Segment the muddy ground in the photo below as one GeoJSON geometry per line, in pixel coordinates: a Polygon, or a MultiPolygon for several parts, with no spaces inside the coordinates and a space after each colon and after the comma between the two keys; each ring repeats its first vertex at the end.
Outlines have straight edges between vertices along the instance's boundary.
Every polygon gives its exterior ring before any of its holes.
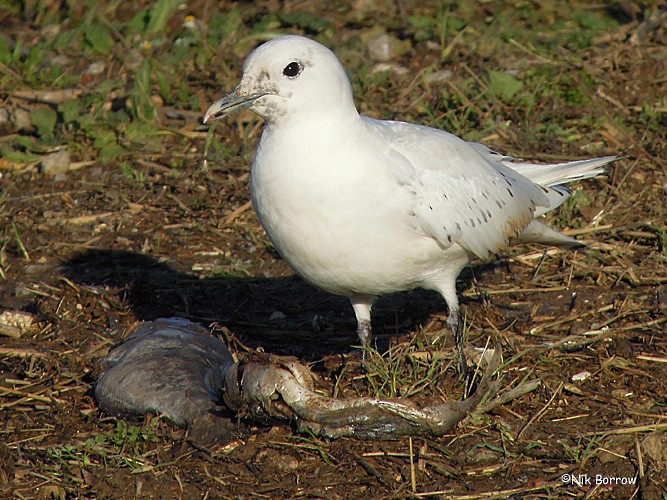
{"type": "MultiPolygon", "coordinates": [[[[219,123],[214,134],[227,149],[204,162],[209,133],[194,120],[206,104],[235,86],[243,52],[220,50],[212,61],[230,65],[226,71],[191,67],[187,83],[202,109],[188,109],[187,120],[160,114],[160,141],[127,143],[121,159],[105,156],[89,136],[63,133],[72,161],[56,174],[35,163],[2,162],[0,212],[1,258],[0,311],[24,312],[34,321],[30,327],[4,328],[0,341],[0,491],[2,498],[377,498],[428,495],[456,498],[664,498],[667,491],[667,342],[664,335],[667,300],[666,52],[664,23],[646,27],[648,7],[602,12],[616,24],[584,47],[570,48],[556,73],[591,82],[583,101],[562,108],[544,100],[525,114],[518,103],[494,105],[485,110],[497,127],[483,137],[474,136],[475,123],[462,126],[469,137],[511,154],[541,161],[621,154],[605,176],[580,183],[588,198],[565,207],[549,221],[590,244],[586,252],[564,252],[536,247],[517,248],[465,270],[459,282],[472,345],[484,346],[488,339],[502,346],[507,362],[502,371],[507,387],[525,378],[539,378],[540,388],[482,417],[465,421],[446,437],[369,442],[347,438],[332,440],[295,434],[288,425],[251,426],[249,434],[230,444],[203,448],[190,445],[184,432],[161,420],[128,420],[126,426],[100,412],[91,394],[99,360],[136,322],[168,316],[185,317],[210,327],[244,357],[247,348],[297,356],[318,374],[323,391],[368,395],[378,387],[358,365],[354,316],[346,300],[315,290],[295,276],[270,244],[249,204],[249,166],[262,124],[248,113],[219,123]],[[557,134],[543,123],[553,123],[570,132],[557,134]]],[[[359,106],[367,114],[434,125],[434,117],[454,104],[463,79],[501,65],[480,45],[452,42],[448,64],[451,83],[424,83],[396,71],[375,86],[355,84],[359,106]]],[[[435,348],[453,360],[451,336],[445,334],[446,306],[436,294],[414,291],[380,299],[373,318],[379,351],[409,343],[408,354],[442,336],[435,348]]],[[[389,25],[389,34],[411,43],[393,62],[415,74],[438,67],[439,49],[397,23],[389,25]]],[[[382,21],[357,15],[364,1],[323,14],[336,31],[318,33],[334,49],[382,21]]],[[[443,361],[434,386],[417,395],[421,398],[461,399],[463,388],[451,363],[443,361]]],[[[21,21],[3,19],[6,34],[29,44],[45,36],[38,18],[24,13],[21,21]]],[[[323,7],[314,2],[276,6],[270,2],[242,18],[248,26],[281,8],[321,16],[323,7]]],[[[19,84],[0,93],[6,108],[35,110],[41,101],[18,97],[19,84]]],[[[469,14],[452,8],[452,16],[499,16],[516,6],[479,2],[469,14]]],[[[192,12],[178,11],[167,29],[176,30],[188,13],[205,22],[213,6],[195,1],[192,12]]],[[[515,51],[511,66],[526,69],[543,63],[534,49],[515,51]]],[[[408,2],[389,6],[393,16],[430,15],[430,10],[408,2]]],[[[280,31],[313,34],[318,28],[291,25],[283,20],[280,31]]],[[[6,129],[3,143],[39,132],[6,129]]],[[[106,76],[125,69],[109,56],[106,76]]],[[[252,8],[244,3],[215,6],[221,11],[252,8]]],[[[363,66],[351,56],[344,61],[352,72],[363,66]]],[[[122,91],[109,106],[124,106],[122,91]]],[[[85,68],[89,61],[75,62],[72,71],[85,68]]],[[[472,28],[466,36],[486,40],[472,28]]],[[[88,80],[75,88],[91,91],[88,80]]],[[[160,112],[169,106],[156,98],[160,112]]],[[[418,359],[405,354],[405,365],[418,359]]]]}

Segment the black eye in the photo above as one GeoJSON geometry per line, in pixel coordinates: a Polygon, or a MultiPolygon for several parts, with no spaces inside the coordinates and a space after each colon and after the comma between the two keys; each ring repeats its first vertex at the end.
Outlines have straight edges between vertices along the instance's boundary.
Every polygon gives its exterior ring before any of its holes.
{"type": "Polygon", "coordinates": [[[290,63],[283,69],[283,75],[287,76],[288,77],[295,77],[299,75],[302,70],[302,68],[301,64],[295,61],[294,61],[290,63]]]}

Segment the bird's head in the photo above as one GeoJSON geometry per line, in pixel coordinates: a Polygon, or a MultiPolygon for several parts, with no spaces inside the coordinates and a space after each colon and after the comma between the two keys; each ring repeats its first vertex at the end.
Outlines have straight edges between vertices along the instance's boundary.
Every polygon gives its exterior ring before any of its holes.
{"type": "Polygon", "coordinates": [[[356,112],[353,101],[350,82],[342,65],[333,52],[321,44],[302,36],[286,35],[274,39],[258,47],[246,59],[243,66],[243,75],[241,81],[234,91],[211,105],[204,116],[204,123],[221,118],[242,109],[250,109],[271,123],[289,119],[313,115],[323,118],[327,116],[356,112]]]}

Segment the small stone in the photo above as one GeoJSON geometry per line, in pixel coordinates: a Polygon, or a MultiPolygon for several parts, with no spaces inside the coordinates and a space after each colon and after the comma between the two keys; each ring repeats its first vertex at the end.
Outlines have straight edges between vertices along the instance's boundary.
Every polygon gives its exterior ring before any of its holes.
{"type": "Polygon", "coordinates": [[[83,73],[86,75],[89,75],[94,76],[102,74],[105,70],[106,66],[104,62],[100,61],[98,61],[90,64],[83,73]]]}
{"type": "Polygon", "coordinates": [[[369,57],[377,61],[387,61],[393,59],[409,50],[409,42],[404,42],[386,33],[384,33],[371,39],[367,45],[367,49],[369,57]]]}
{"type": "Polygon", "coordinates": [[[63,173],[69,170],[71,163],[70,156],[67,150],[62,150],[57,152],[49,154],[43,157],[41,164],[43,172],[52,175],[63,173]]]}
{"type": "Polygon", "coordinates": [[[583,371],[572,376],[571,379],[574,382],[579,382],[584,381],[591,376],[592,376],[592,373],[588,371],[583,371]]]}
{"type": "Polygon", "coordinates": [[[442,70],[436,71],[425,76],[424,81],[427,83],[441,83],[450,80],[452,76],[452,70],[442,70]]]}
{"type": "Polygon", "coordinates": [[[12,120],[15,126],[18,131],[24,131],[29,132],[34,130],[34,126],[30,117],[30,113],[24,109],[20,108],[14,108],[12,114],[12,120]]]}
{"type": "Polygon", "coordinates": [[[54,57],[50,60],[50,64],[53,65],[63,66],[68,66],[72,64],[72,59],[69,57],[63,54],[59,54],[54,57]]]}
{"type": "Polygon", "coordinates": [[[272,321],[281,320],[286,318],[286,316],[283,312],[279,311],[275,311],[270,315],[269,320],[272,321]]]}
{"type": "Polygon", "coordinates": [[[11,123],[11,114],[8,108],[0,108],[0,127],[6,126],[11,123]]]}
{"type": "Polygon", "coordinates": [[[641,442],[641,447],[645,460],[648,460],[653,466],[656,471],[667,472],[667,446],[664,445],[667,443],[667,432],[655,431],[648,434],[641,442]]]}
{"type": "Polygon", "coordinates": [[[374,73],[387,72],[385,71],[391,72],[398,76],[403,76],[407,75],[410,71],[407,67],[392,63],[376,63],[370,72],[374,73]]]}
{"type": "Polygon", "coordinates": [[[17,284],[19,285],[16,285],[14,293],[16,297],[20,299],[23,298],[31,297],[32,296],[32,292],[26,286],[22,284],[17,284]]]}

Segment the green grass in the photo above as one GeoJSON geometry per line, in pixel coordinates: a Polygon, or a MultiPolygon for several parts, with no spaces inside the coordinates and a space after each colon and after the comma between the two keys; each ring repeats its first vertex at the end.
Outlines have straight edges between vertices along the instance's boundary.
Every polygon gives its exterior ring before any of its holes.
{"type": "Polygon", "coordinates": [[[432,389],[437,386],[438,380],[451,375],[449,369],[451,365],[450,350],[444,348],[444,338],[436,336],[429,338],[425,335],[417,335],[408,343],[402,343],[391,347],[383,354],[372,348],[365,348],[367,375],[365,379],[373,396],[383,398],[392,398],[401,397],[408,398],[433,393],[432,389]]]}
{"type": "MultiPolygon", "coordinates": [[[[413,117],[428,125],[440,127],[476,141],[492,134],[503,120],[513,120],[523,127],[545,124],[536,128],[539,135],[552,135],[565,142],[578,140],[581,121],[564,125],[553,110],[588,105],[598,82],[580,70],[574,76],[568,67],[581,61],[577,51],[588,46],[594,38],[618,27],[618,22],[606,9],[573,2],[570,9],[561,9],[556,2],[537,4],[525,2],[486,2],[477,7],[447,3],[425,8],[405,19],[375,19],[370,11],[356,14],[362,26],[379,21],[378,27],[404,39],[410,52],[421,51],[426,43],[436,43],[443,49],[434,67],[454,67],[461,61],[462,52],[474,51],[481,66],[469,68],[475,73],[455,72],[451,86],[439,84],[425,96],[419,85],[402,100],[417,103],[418,109],[388,108],[381,101],[392,101],[404,88],[389,74],[372,73],[364,57],[364,43],[355,37],[339,44],[332,20],[345,14],[344,10],[320,16],[305,12],[274,13],[249,5],[212,13],[208,19],[179,23],[179,3],[172,0],[138,3],[120,17],[114,9],[122,3],[89,1],[85,10],[69,5],[58,11],[38,3],[35,14],[43,28],[59,26],[34,44],[20,39],[12,45],[6,37],[0,37],[0,85],[9,93],[26,87],[34,89],[67,89],[83,84],[87,92],[58,104],[35,106],[30,115],[35,128],[33,143],[27,144],[20,136],[2,145],[4,156],[17,160],[38,157],[42,147],[67,144],[84,160],[112,161],[133,155],[139,142],[147,150],[157,150],[170,138],[155,134],[166,127],[159,121],[153,96],[160,96],[165,103],[176,108],[199,111],[202,104],[189,80],[212,81],[214,74],[225,79],[224,86],[229,91],[238,77],[242,59],[257,43],[283,32],[303,32],[331,45],[341,54],[352,74],[358,101],[390,118],[413,117]],[[85,80],[86,65],[102,62],[109,77],[85,80]],[[527,53],[541,63],[522,68],[518,62],[527,58],[527,53]],[[74,68],[66,61],[74,59],[85,64],[74,68]]],[[[10,2],[0,8],[9,13],[17,6],[10,2]]],[[[223,147],[217,146],[223,159],[231,154],[223,147]]],[[[595,119],[587,119],[588,126],[597,126],[595,119]]]]}
{"type": "Polygon", "coordinates": [[[98,467],[127,467],[133,469],[144,467],[150,463],[145,455],[153,443],[157,443],[159,439],[159,418],[157,417],[141,427],[129,425],[124,420],[117,420],[114,427],[103,433],[93,435],[83,442],[50,447],[47,451],[51,463],[56,470],[63,470],[63,474],[71,465],[85,468],[98,467]]]}
{"type": "MultiPolygon", "coordinates": [[[[26,261],[30,261],[30,256],[21,236],[19,228],[13,221],[3,229],[0,235],[0,279],[5,281],[6,277],[5,271],[9,269],[12,258],[20,257],[26,261]]],[[[3,201],[0,198],[0,203],[3,201]]]]}
{"type": "Polygon", "coordinates": [[[562,446],[564,456],[568,458],[571,462],[578,465],[581,469],[585,469],[587,465],[594,457],[597,452],[600,445],[600,438],[587,438],[578,437],[574,438],[557,440],[557,443],[562,446]]]}

